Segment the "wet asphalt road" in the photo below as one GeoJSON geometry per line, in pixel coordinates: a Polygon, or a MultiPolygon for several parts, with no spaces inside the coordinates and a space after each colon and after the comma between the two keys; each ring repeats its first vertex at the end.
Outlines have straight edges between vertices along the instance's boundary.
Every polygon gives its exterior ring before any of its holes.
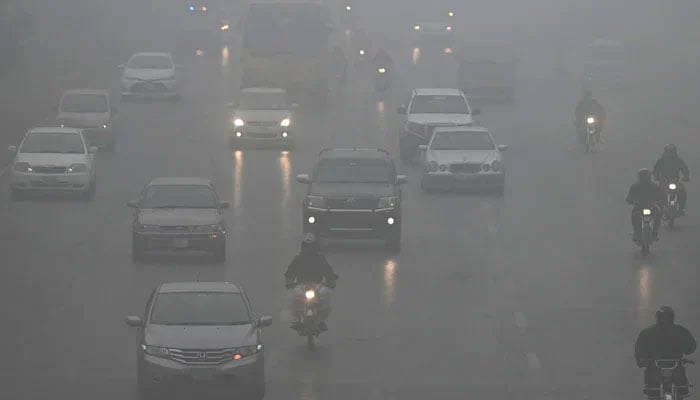
{"type": "MultiPolygon", "coordinates": [[[[0,386],[8,398],[135,399],[136,334],[123,323],[125,315],[141,313],[150,290],[161,281],[226,280],[245,285],[257,313],[274,316],[274,325],[265,331],[267,399],[460,399],[486,396],[497,399],[632,398],[640,395],[641,377],[633,362],[632,345],[638,330],[652,321],[654,308],[663,302],[675,306],[680,321],[699,333],[697,247],[700,230],[696,184],[689,183],[689,211],[674,233],[664,232],[650,259],[642,259],[630,240],[626,191],[638,168],[651,162],[665,142],[676,141],[693,170],[700,168],[697,138],[669,130],[662,136],[643,127],[619,96],[600,99],[611,108],[607,141],[596,154],[586,155],[573,142],[570,121],[576,93],[541,78],[522,77],[514,105],[484,106],[479,121],[492,130],[499,144],[507,144],[507,190],[503,197],[457,194],[423,194],[419,188],[420,167],[402,165],[400,171],[410,177],[404,191],[403,249],[397,254],[388,254],[381,244],[370,242],[332,242],[325,247],[329,260],[341,277],[333,297],[334,309],[327,332],[312,353],[290,329],[282,276],[301,239],[301,204],[305,188],[294,180],[296,174],[309,172],[320,148],[338,146],[384,147],[397,154],[397,107],[412,86],[429,84],[433,75],[400,59],[401,78],[384,101],[378,101],[365,77],[355,71],[348,93],[332,99],[323,110],[303,106],[296,117],[297,150],[287,153],[266,150],[233,152],[227,149],[229,114],[224,105],[235,94],[237,67],[231,50],[220,57],[183,57],[183,96],[180,103],[122,104],[115,124],[120,134],[116,153],[99,155],[97,196],[93,202],[49,198],[10,203],[6,175],[0,177],[0,234],[4,273],[0,283],[0,310],[5,322],[0,333],[6,360],[0,367],[0,386]],[[196,257],[159,259],[142,266],[130,262],[131,211],[125,205],[150,178],[168,175],[212,177],[223,199],[231,202],[228,261],[221,266],[196,257]]],[[[118,95],[118,71],[84,63],[74,67],[100,79],[118,95]]],[[[699,382],[698,371],[688,368],[691,381],[699,382]]],[[[397,47],[391,51],[409,55],[409,48],[397,47]]],[[[36,112],[27,102],[26,113],[36,112]]]]}

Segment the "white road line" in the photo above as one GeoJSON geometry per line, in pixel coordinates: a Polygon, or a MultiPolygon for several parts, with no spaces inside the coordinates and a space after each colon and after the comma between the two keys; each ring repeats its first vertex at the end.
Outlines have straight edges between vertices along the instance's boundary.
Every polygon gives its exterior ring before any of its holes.
{"type": "Polygon", "coordinates": [[[525,330],[527,327],[527,321],[525,317],[524,313],[517,311],[513,313],[513,314],[516,325],[522,330],[525,330]]]}
{"type": "Polygon", "coordinates": [[[541,368],[541,364],[539,359],[535,353],[530,352],[526,354],[529,368],[532,369],[539,369],[541,368]]]}

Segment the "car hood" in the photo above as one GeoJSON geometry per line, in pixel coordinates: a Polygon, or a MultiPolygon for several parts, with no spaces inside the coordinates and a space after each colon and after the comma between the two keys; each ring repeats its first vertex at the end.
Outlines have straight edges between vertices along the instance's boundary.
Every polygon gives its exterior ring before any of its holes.
{"type": "Polygon", "coordinates": [[[52,166],[67,167],[73,164],[80,163],[87,163],[87,156],[84,154],[64,154],[42,153],[18,153],[14,162],[26,162],[33,166],[52,166]]]}
{"type": "Polygon", "coordinates": [[[366,196],[376,197],[393,196],[393,187],[389,184],[365,183],[312,183],[310,194],[324,197],[347,196],[366,196]]]}
{"type": "Polygon", "coordinates": [[[493,161],[500,160],[500,153],[496,150],[429,150],[427,154],[427,161],[435,161],[441,164],[460,163],[468,162],[475,163],[492,163],[493,161]]]}
{"type": "Polygon", "coordinates": [[[155,80],[166,79],[171,78],[174,74],[172,69],[159,70],[161,69],[125,69],[124,73],[124,77],[128,79],[147,80],[155,80]]]}
{"type": "Polygon", "coordinates": [[[240,118],[244,121],[277,121],[281,122],[284,118],[291,118],[291,112],[287,110],[236,110],[234,113],[234,118],[240,118]]]}
{"type": "Polygon", "coordinates": [[[186,226],[203,225],[213,225],[221,222],[223,218],[221,212],[215,209],[196,209],[174,208],[172,209],[142,209],[139,213],[139,223],[146,225],[175,226],[180,225],[186,226]]]}
{"type": "Polygon", "coordinates": [[[109,122],[110,118],[110,113],[73,113],[61,112],[56,116],[59,123],[72,127],[85,128],[101,127],[109,122]]]}
{"type": "Polygon", "coordinates": [[[422,124],[451,124],[460,126],[465,125],[470,125],[475,122],[470,114],[437,114],[431,113],[429,114],[412,114],[408,117],[408,121],[410,122],[422,124]]]}
{"type": "Polygon", "coordinates": [[[145,330],[145,343],[149,345],[168,348],[189,349],[220,349],[252,345],[256,344],[256,331],[251,323],[247,325],[221,326],[183,326],[161,325],[148,325],[145,330]]]}

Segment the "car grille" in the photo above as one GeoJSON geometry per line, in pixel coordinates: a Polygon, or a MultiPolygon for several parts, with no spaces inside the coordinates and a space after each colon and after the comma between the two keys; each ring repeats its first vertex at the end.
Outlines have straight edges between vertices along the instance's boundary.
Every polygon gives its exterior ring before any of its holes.
{"type": "Polygon", "coordinates": [[[327,204],[328,208],[333,209],[372,209],[376,208],[378,201],[376,198],[368,197],[344,197],[342,198],[335,198],[327,199],[327,204]]]}
{"type": "Polygon", "coordinates": [[[279,135],[276,133],[248,133],[248,136],[254,138],[275,138],[279,135]]]}
{"type": "Polygon", "coordinates": [[[162,83],[158,82],[138,82],[133,85],[130,90],[132,92],[151,93],[166,92],[167,90],[166,86],[162,83]],[[149,88],[149,84],[153,86],[149,88]]]}
{"type": "Polygon", "coordinates": [[[455,173],[479,173],[482,169],[482,165],[477,163],[460,163],[458,164],[450,164],[449,168],[450,172],[455,173]]]}
{"type": "Polygon", "coordinates": [[[245,123],[249,126],[258,127],[275,127],[280,126],[280,122],[272,121],[253,121],[245,123]]]}
{"type": "Polygon", "coordinates": [[[197,228],[194,226],[161,226],[158,228],[162,231],[171,232],[190,232],[195,230],[197,228]]]}
{"type": "Polygon", "coordinates": [[[62,174],[66,172],[67,168],[68,167],[46,166],[36,166],[32,167],[32,169],[35,173],[56,174],[62,174]]]}
{"type": "Polygon", "coordinates": [[[236,349],[194,350],[169,349],[171,359],[178,362],[189,365],[214,365],[221,364],[228,361],[232,361],[235,353],[236,349]]]}

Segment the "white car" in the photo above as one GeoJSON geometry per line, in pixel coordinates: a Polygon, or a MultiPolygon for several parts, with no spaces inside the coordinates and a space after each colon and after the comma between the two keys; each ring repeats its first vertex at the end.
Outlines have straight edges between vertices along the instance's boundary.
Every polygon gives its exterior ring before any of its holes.
{"type": "Polygon", "coordinates": [[[46,127],[30,129],[25,135],[19,147],[15,146],[9,146],[9,150],[16,154],[11,167],[11,198],[16,199],[21,198],[23,194],[30,192],[58,191],[82,193],[84,197],[88,199],[94,197],[96,186],[96,176],[95,153],[99,150],[95,147],[88,147],[81,130],[75,128],[46,127]]]}
{"type": "Polygon", "coordinates": [[[231,134],[230,141],[232,149],[250,145],[269,145],[290,148],[294,145],[293,131],[294,127],[294,120],[291,109],[297,106],[289,102],[286,90],[277,88],[248,88],[240,90],[238,104],[229,104],[234,109],[231,120],[231,134]]]}
{"type": "Polygon", "coordinates": [[[430,140],[434,129],[440,126],[469,126],[474,124],[473,115],[479,115],[479,109],[472,110],[466,97],[460,89],[436,89],[421,88],[413,90],[408,106],[402,104],[397,111],[400,115],[405,115],[399,134],[401,160],[412,160],[418,153],[418,146],[427,144],[430,140]]]}
{"type": "Polygon", "coordinates": [[[116,108],[111,105],[108,92],[104,90],[84,89],[74,89],[65,91],[56,109],[58,123],[63,127],[81,128],[89,145],[110,150],[114,150],[116,142],[111,122],[112,117],[116,112],[116,108]]]}
{"type": "Polygon", "coordinates": [[[127,99],[134,97],[157,98],[164,98],[177,99],[179,86],[176,71],[181,66],[176,66],[173,61],[172,56],[168,53],[136,53],[130,57],[129,61],[124,65],[119,67],[124,69],[121,81],[122,93],[122,98],[127,99]]]}
{"type": "Polygon", "coordinates": [[[502,195],[505,182],[505,171],[501,153],[507,149],[505,145],[497,146],[491,134],[485,127],[442,127],[436,129],[432,138],[428,145],[421,145],[420,149],[425,153],[425,172],[422,178],[421,185],[424,190],[428,191],[432,189],[462,187],[494,190],[502,195]]]}

